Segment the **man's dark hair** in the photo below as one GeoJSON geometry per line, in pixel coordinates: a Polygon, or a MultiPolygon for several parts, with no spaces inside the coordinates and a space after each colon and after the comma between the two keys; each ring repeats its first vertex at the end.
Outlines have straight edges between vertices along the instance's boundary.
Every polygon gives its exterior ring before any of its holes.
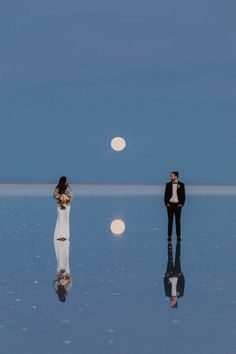
{"type": "Polygon", "coordinates": [[[179,176],[179,172],[177,171],[172,171],[171,173],[177,176],[178,179],[179,176]]]}

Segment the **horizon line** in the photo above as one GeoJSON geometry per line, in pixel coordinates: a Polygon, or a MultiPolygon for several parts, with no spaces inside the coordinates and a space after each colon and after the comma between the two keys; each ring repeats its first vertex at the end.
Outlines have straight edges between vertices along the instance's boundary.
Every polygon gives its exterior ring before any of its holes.
{"type": "MultiPolygon", "coordinates": [[[[133,183],[125,184],[87,184],[71,183],[74,196],[162,196],[164,193],[165,184],[131,184],[133,183]]],[[[50,183],[0,183],[0,196],[52,196],[56,184],[50,183]]],[[[226,184],[186,184],[186,194],[191,195],[222,196],[226,195],[231,196],[236,196],[236,184],[232,185],[226,184]]]]}

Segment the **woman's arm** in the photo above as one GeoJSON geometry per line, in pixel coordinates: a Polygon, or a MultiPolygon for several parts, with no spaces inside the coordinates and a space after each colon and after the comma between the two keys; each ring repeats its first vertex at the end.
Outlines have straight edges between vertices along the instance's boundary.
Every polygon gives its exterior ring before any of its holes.
{"type": "Polygon", "coordinates": [[[57,188],[55,188],[53,196],[55,200],[56,199],[57,202],[59,202],[60,198],[59,189],[57,188]]]}

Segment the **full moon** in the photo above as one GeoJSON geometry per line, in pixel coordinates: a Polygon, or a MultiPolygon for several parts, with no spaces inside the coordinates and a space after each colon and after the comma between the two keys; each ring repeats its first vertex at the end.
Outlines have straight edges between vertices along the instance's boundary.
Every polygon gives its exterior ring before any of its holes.
{"type": "Polygon", "coordinates": [[[124,138],[120,137],[117,137],[113,138],[111,142],[111,146],[114,151],[119,151],[117,152],[124,150],[126,147],[126,142],[124,138]]]}
{"type": "Polygon", "coordinates": [[[119,219],[114,219],[116,220],[113,220],[110,226],[111,231],[115,236],[119,236],[123,234],[125,230],[125,224],[123,220],[119,219]]]}

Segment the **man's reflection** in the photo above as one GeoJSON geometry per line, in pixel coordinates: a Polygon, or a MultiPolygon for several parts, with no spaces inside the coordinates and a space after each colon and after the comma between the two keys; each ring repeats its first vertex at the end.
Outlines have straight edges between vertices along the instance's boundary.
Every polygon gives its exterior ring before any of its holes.
{"type": "Polygon", "coordinates": [[[168,258],[167,269],[164,278],[164,282],[165,292],[166,296],[170,298],[170,305],[173,309],[177,307],[177,299],[183,296],[184,294],[185,281],[183,273],[181,272],[180,253],[181,246],[180,242],[177,242],[176,246],[175,263],[173,261],[172,243],[168,242],[168,258]]]}
{"type": "Polygon", "coordinates": [[[69,291],[72,285],[72,280],[70,274],[69,253],[70,242],[69,239],[63,240],[58,240],[55,236],[54,239],[54,244],[57,261],[57,274],[56,278],[53,283],[54,288],[57,294],[59,299],[61,302],[65,302],[69,291]]]}

